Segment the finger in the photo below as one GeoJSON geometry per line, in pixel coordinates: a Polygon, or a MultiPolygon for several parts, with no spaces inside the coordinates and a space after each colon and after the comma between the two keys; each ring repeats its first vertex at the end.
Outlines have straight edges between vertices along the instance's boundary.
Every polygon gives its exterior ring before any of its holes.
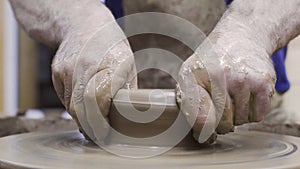
{"type": "Polygon", "coordinates": [[[88,83],[84,94],[85,116],[87,117],[85,117],[88,123],[95,138],[94,142],[96,142],[104,140],[107,136],[108,135],[110,126],[109,127],[108,114],[112,95],[110,89],[111,77],[112,75],[110,70],[103,70],[95,75],[88,83]]]}
{"type": "Polygon", "coordinates": [[[72,76],[68,75],[65,74],[66,69],[60,69],[58,66],[60,65],[52,65],[52,77],[53,85],[55,89],[58,96],[62,103],[65,107],[68,112],[72,117],[73,119],[77,120],[77,116],[73,109],[73,107],[71,111],[71,105],[72,107],[71,101],[72,76]],[[61,71],[62,70],[64,71],[61,71]]]}
{"type": "Polygon", "coordinates": [[[216,128],[216,119],[215,108],[212,101],[210,96],[208,92],[203,88],[199,86],[199,94],[201,95],[201,99],[199,104],[200,106],[198,110],[196,119],[195,123],[193,127],[194,137],[197,138],[198,142],[201,143],[205,142],[213,135],[216,128]]]}
{"type": "MultiPolygon", "coordinates": [[[[126,40],[125,40],[121,42],[120,42],[109,51],[108,52],[103,60],[99,66],[101,70],[106,69],[110,69],[117,75],[114,77],[122,77],[120,78],[115,78],[114,81],[121,80],[122,83],[125,83],[120,87],[125,88],[137,88],[137,77],[136,68],[134,60],[134,56],[128,45],[126,40]],[[123,79],[125,78],[126,80],[123,79]]],[[[116,90],[120,89],[117,86],[115,90],[116,90]]],[[[118,81],[117,84],[119,84],[118,81]]]]}
{"type": "MultiPolygon", "coordinates": [[[[64,63],[63,68],[61,64],[53,64],[52,67],[52,77],[54,86],[57,93],[60,99],[64,105],[68,112],[77,123],[78,126],[80,130],[85,136],[87,138],[93,140],[95,137],[92,132],[91,128],[87,122],[86,119],[83,109],[83,105],[78,104],[74,103],[74,98],[72,98],[73,91],[72,89],[73,73],[73,69],[71,64],[65,64],[64,63]],[[77,111],[74,110],[76,109],[77,111]]],[[[78,94],[79,89],[75,90],[78,94]]],[[[75,100],[79,100],[78,97],[74,97],[78,99],[75,100]]]]}
{"type": "Polygon", "coordinates": [[[234,130],[233,117],[234,119],[233,113],[234,109],[233,108],[232,102],[229,94],[227,92],[226,96],[226,100],[223,114],[222,115],[221,119],[218,125],[217,130],[216,130],[218,134],[225,134],[234,130]]]}
{"type": "Polygon", "coordinates": [[[128,75],[128,80],[130,84],[130,88],[132,89],[136,89],[138,88],[137,73],[135,64],[132,64],[132,68],[130,70],[129,77],[128,75]]]}
{"type": "Polygon", "coordinates": [[[100,122],[99,124],[105,125],[106,120],[100,117],[96,115],[102,114],[95,111],[99,111],[95,95],[95,80],[98,71],[105,70],[105,67],[101,67],[98,63],[102,60],[102,57],[98,58],[93,54],[89,53],[94,50],[84,50],[85,53],[82,53],[81,56],[88,56],[86,57],[79,57],[76,62],[74,71],[73,76],[74,78],[70,81],[72,84],[71,106],[73,109],[71,112],[75,114],[77,118],[77,123],[81,128],[86,138],[90,138],[93,142],[100,141],[105,138],[108,132],[107,129],[103,129],[103,126],[101,132],[98,132],[97,128],[93,121],[98,119],[94,117],[100,118],[95,123],[100,122]],[[97,59],[91,59],[91,57],[95,57],[97,59]]]}
{"type": "Polygon", "coordinates": [[[91,140],[95,138],[92,134],[88,134],[84,131],[82,126],[78,119],[77,115],[74,109],[74,103],[73,105],[71,98],[72,84],[72,76],[67,74],[66,72],[72,72],[72,70],[68,70],[67,65],[66,63],[62,68],[62,63],[61,59],[58,63],[57,59],[54,59],[52,65],[52,77],[53,85],[59,98],[69,114],[72,116],[73,120],[75,120],[78,126],[80,131],[87,139],[91,140]]]}
{"type": "MultiPolygon", "coordinates": [[[[120,88],[124,87],[128,83],[132,82],[132,80],[134,84],[136,82],[135,77],[133,77],[135,68],[134,70],[133,64],[127,64],[133,62],[132,58],[129,55],[126,61],[125,59],[115,70],[111,69],[105,69],[97,73],[88,83],[84,96],[85,109],[85,113],[87,120],[93,131],[94,136],[96,137],[97,141],[101,141],[106,138],[110,130],[109,120],[108,117],[112,98],[120,88]],[[132,77],[134,79],[129,79],[132,77]]],[[[136,86],[135,84],[132,85],[136,86]]]]}
{"type": "Polygon", "coordinates": [[[215,132],[204,142],[202,143],[205,144],[209,144],[209,145],[214,143],[217,139],[217,133],[215,132]]]}
{"type": "Polygon", "coordinates": [[[132,66],[134,62],[133,55],[128,46],[124,45],[126,43],[121,42],[108,51],[103,59],[99,65],[92,63],[92,65],[85,70],[84,67],[91,65],[91,61],[88,60],[83,63],[81,63],[83,67],[77,72],[75,72],[76,77],[80,77],[74,80],[73,82],[75,85],[73,92],[72,100],[75,100],[74,104],[75,104],[76,111],[75,111],[83,128],[88,135],[96,141],[101,141],[105,139],[109,132],[108,114],[110,109],[111,99],[117,91],[125,85],[128,77],[131,70],[134,70],[132,66]]]}
{"type": "MultiPolygon", "coordinates": [[[[123,64],[127,64],[129,67],[125,66],[127,67],[124,68],[129,70],[127,74],[127,81],[130,85],[130,88],[133,89],[137,89],[138,87],[137,71],[135,63],[134,55],[131,50],[128,50],[128,48],[130,48],[129,42],[125,40],[124,45],[125,43],[124,47],[126,51],[127,52],[123,53],[127,55],[126,61],[123,62],[123,64]]],[[[127,72],[126,70],[125,72],[127,72]]]]}
{"type": "MultiPolygon", "coordinates": [[[[93,131],[93,127],[92,127],[87,119],[87,114],[96,106],[92,106],[90,109],[86,104],[90,98],[84,97],[86,91],[93,92],[93,90],[89,89],[93,87],[87,85],[88,83],[88,79],[90,79],[94,73],[95,71],[96,73],[95,68],[90,68],[92,69],[86,69],[88,70],[81,72],[83,71],[74,72],[74,79],[70,81],[72,84],[72,92],[70,102],[70,113],[77,117],[76,120],[77,123],[85,137],[95,142],[97,139],[93,131]]],[[[91,97],[92,93],[87,93],[87,96],[90,96],[91,98],[95,98],[95,96],[91,97]]]]}
{"type": "MultiPolygon", "coordinates": [[[[64,66],[64,71],[60,73],[63,73],[63,77],[64,91],[64,103],[67,110],[69,110],[72,94],[72,86],[73,70],[72,65],[68,64],[64,66]]],[[[76,116],[75,113],[74,116],[76,116]]]]}
{"type": "Polygon", "coordinates": [[[53,85],[58,96],[58,97],[63,105],[66,107],[64,99],[64,85],[63,81],[59,76],[53,69],[52,67],[52,77],[53,85]]]}
{"type": "Polygon", "coordinates": [[[242,90],[237,92],[236,92],[234,96],[233,95],[234,105],[234,125],[241,125],[249,122],[248,115],[249,117],[250,107],[250,99],[251,95],[249,90],[245,89],[242,90]]]}
{"type": "Polygon", "coordinates": [[[95,137],[91,131],[92,131],[90,126],[88,125],[86,120],[85,117],[80,119],[79,121],[79,117],[77,117],[77,115],[74,109],[74,105],[71,100],[70,106],[71,105],[69,109],[68,113],[75,115],[73,118],[76,122],[78,126],[79,130],[84,136],[87,139],[92,141],[95,140],[95,137]],[[89,129],[86,131],[85,131],[82,125],[85,125],[85,129],[89,129]]]}
{"type": "Polygon", "coordinates": [[[260,90],[260,91],[253,94],[253,107],[252,105],[253,112],[251,116],[250,122],[258,122],[263,120],[265,116],[270,110],[272,97],[274,93],[274,88],[273,90],[271,86],[264,90],[260,90]]]}
{"type": "Polygon", "coordinates": [[[81,132],[85,137],[86,138],[93,141],[97,139],[96,138],[93,132],[92,128],[87,120],[86,116],[85,105],[83,104],[76,104],[73,102],[73,98],[72,97],[70,104],[69,112],[70,114],[74,114],[75,118],[73,118],[76,122],[81,132]]]}
{"type": "Polygon", "coordinates": [[[216,124],[216,120],[214,107],[212,103],[212,101],[208,92],[200,86],[196,84],[189,84],[188,88],[185,87],[185,85],[182,85],[183,89],[182,90],[182,101],[181,105],[182,107],[182,111],[185,115],[187,119],[187,120],[192,127],[193,129],[193,135],[196,140],[200,143],[203,143],[207,141],[214,133],[216,124]]]}

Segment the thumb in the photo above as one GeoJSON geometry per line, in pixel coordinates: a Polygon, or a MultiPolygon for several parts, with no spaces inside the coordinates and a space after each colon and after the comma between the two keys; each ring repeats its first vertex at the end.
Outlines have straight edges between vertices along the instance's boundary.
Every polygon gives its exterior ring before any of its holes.
{"type": "Polygon", "coordinates": [[[192,85],[190,84],[188,88],[183,87],[181,91],[181,109],[184,114],[186,117],[188,122],[191,126],[193,130],[193,135],[196,140],[200,143],[211,142],[215,141],[216,136],[215,134],[216,122],[216,118],[214,105],[210,96],[208,92],[202,87],[194,83],[192,85]]]}

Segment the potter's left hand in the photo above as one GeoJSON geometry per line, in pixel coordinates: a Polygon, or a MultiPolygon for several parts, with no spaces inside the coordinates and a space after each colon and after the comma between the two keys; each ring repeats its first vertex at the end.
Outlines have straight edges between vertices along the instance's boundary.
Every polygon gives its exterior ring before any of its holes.
{"type": "MultiPolygon", "coordinates": [[[[234,125],[239,125],[250,122],[256,122],[262,120],[264,116],[268,111],[271,103],[271,98],[274,93],[275,79],[275,73],[272,62],[265,50],[246,39],[241,40],[241,42],[235,42],[236,39],[230,43],[223,41],[222,37],[217,37],[214,42],[203,44],[199,48],[182,66],[179,78],[179,86],[181,98],[181,104],[183,112],[186,116],[188,121],[193,127],[194,137],[200,142],[206,141],[211,134],[210,142],[214,140],[214,132],[223,134],[232,131],[234,125]]],[[[207,41],[214,37],[208,37],[207,41]]]]}
{"type": "Polygon", "coordinates": [[[274,92],[275,74],[273,66],[270,57],[276,50],[284,46],[292,39],[300,33],[300,0],[285,1],[277,0],[276,2],[269,0],[262,1],[258,0],[248,1],[236,0],[225,13],[213,31],[206,40],[187,61],[183,64],[179,74],[179,80],[178,101],[181,103],[182,111],[186,116],[188,121],[193,129],[195,139],[202,143],[208,140],[211,142],[215,137],[214,132],[225,134],[233,130],[233,126],[262,120],[264,116],[268,111],[271,103],[271,98],[274,92]]]}

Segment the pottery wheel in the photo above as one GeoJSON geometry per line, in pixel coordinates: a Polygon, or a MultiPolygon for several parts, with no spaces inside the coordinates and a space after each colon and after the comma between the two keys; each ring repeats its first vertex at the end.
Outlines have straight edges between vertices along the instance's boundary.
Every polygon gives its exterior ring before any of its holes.
{"type": "MultiPolygon", "coordinates": [[[[212,145],[195,148],[181,148],[177,147],[166,153],[156,157],[145,159],[132,159],[115,156],[86,141],[80,133],[76,131],[65,131],[67,132],[47,133],[49,134],[34,133],[11,136],[0,139],[0,155],[1,167],[6,168],[62,168],[66,169],[70,168],[74,169],[83,168],[157,168],[215,168],[300,168],[300,163],[299,159],[300,155],[298,148],[300,145],[300,139],[295,137],[249,131],[239,131],[226,135],[220,136],[216,144],[212,145]]],[[[131,146],[124,148],[129,151],[133,151],[137,148],[144,148],[131,146]]],[[[152,147],[143,147],[146,148],[156,150],[152,147]]]]}
{"type": "MultiPolygon", "coordinates": [[[[178,108],[175,97],[175,90],[120,90],[114,98],[110,114],[111,131],[110,135],[105,143],[100,147],[88,141],[77,131],[65,131],[53,133],[32,133],[6,137],[0,139],[0,168],[56,168],[71,169],[91,168],[116,169],[153,168],[157,169],[176,168],[184,169],[189,168],[193,169],[202,168],[220,168],[224,169],[241,168],[300,168],[300,154],[297,148],[300,146],[300,138],[257,132],[240,130],[233,133],[219,136],[216,143],[212,145],[200,145],[196,143],[191,134],[189,125],[178,108]],[[175,144],[169,144],[176,139],[184,126],[188,129],[186,134],[175,144]],[[159,139],[150,139],[165,132],[170,131],[170,135],[164,135],[159,139]],[[157,155],[146,158],[142,158],[144,152],[157,155]],[[134,121],[136,117],[143,117],[139,120],[146,120],[145,123],[134,121]],[[133,158],[126,158],[121,154],[131,154],[133,158]],[[121,133],[132,138],[123,137],[117,133],[121,133]],[[141,111],[136,112],[132,106],[141,111]],[[145,119],[148,114],[151,118],[145,119]],[[111,154],[118,151],[117,155],[111,154]],[[175,123],[180,124],[174,127],[175,123]],[[157,114],[160,110],[162,114],[157,114]],[[114,150],[108,152],[104,150],[114,150]]],[[[91,123],[96,118],[90,118],[91,123]]],[[[81,125],[89,125],[89,123],[84,123],[81,125]]]]}

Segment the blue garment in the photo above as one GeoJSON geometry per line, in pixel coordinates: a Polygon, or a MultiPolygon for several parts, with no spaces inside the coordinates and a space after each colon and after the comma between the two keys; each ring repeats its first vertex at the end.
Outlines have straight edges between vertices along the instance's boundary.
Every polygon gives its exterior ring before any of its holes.
{"type": "Polygon", "coordinates": [[[105,2],[106,6],[110,9],[115,18],[117,19],[121,17],[123,17],[124,13],[123,12],[123,0],[106,0],[105,2]]]}
{"type": "MultiPolygon", "coordinates": [[[[290,86],[290,82],[289,81],[286,73],[285,62],[286,57],[287,53],[287,46],[278,51],[274,54],[273,54],[272,58],[274,66],[276,73],[277,80],[276,83],[275,88],[277,92],[282,94],[289,90],[290,86]]],[[[230,5],[233,0],[225,0],[227,5],[230,5]]]]}
{"type": "Polygon", "coordinates": [[[277,92],[282,94],[289,90],[290,86],[290,82],[289,81],[286,73],[285,62],[286,57],[287,53],[287,46],[278,51],[274,54],[273,54],[272,58],[276,73],[277,81],[275,87],[275,88],[277,92]]]}
{"type": "Polygon", "coordinates": [[[226,5],[230,5],[233,0],[225,0],[226,4],[226,5]]]}

